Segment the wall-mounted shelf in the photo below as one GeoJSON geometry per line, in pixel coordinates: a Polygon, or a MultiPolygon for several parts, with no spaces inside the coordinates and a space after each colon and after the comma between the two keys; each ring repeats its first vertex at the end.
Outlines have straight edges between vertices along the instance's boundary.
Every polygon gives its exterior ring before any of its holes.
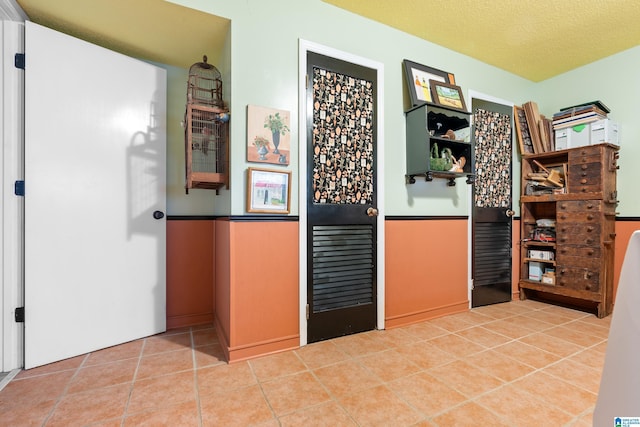
{"type": "Polygon", "coordinates": [[[416,177],[424,177],[425,181],[431,181],[435,178],[448,179],[448,186],[455,186],[457,178],[466,177],[466,184],[472,184],[475,178],[474,149],[473,145],[470,141],[471,134],[470,118],[471,114],[466,111],[430,103],[424,103],[405,112],[406,118],[406,183],[411,184],[416,183],[416,177]],[[443,149],[451,150],[454,160],[460,164],[461,168],[449,170],[432,170],[430,163],[430,157],[435,144],[440,154],[443,149]]]}

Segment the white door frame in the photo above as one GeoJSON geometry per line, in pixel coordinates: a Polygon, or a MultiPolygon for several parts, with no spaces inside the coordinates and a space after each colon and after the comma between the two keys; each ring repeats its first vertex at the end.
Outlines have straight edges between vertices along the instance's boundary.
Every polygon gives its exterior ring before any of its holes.
{"type": "Polygon", "coordinates": [[[4,20],[0,24],[2,45],[2,71],[0,117],[2,121],[2,146],[0,150],[0,177],[2,205],[0,212],[0,263],[2,272],[0,278],[0,372],[7,372],[23,367],[23,346],[24,328],[22,323],[16,323],[14,316],[15,309],[23,305],[23,226],[24,198],[14,195],[14,182],[24,179],[23,157],[24,135],[24,117],[23,113],[24,99],[24,71],[15,67],[14,63],[15,53],[24,53],[24,22],[4,20]]]}
{"type": "Polygon", "coordinates": [[[298,184],[299,194],[299,322],[300,346],[307,345],[307,320],[306,315],[307,293],[307,182],[307,154],[306,139],[307,135],[306,82],[307,53],[309,51],[377,70],[377,116],[376,171],[377,187],[376,191],[378,215],[377,220],[377,256],[376,260],[377,282],[377,329],[385,329],[385,284],[384,280],[385,274],[385,246],[384,219],[385,215],[384,200],[384,64],[312,42],[299,39],[299,130],[298,134],[299,162],[298,184]]]}
{"type": "MultiPolygon", "coordinates": [[[[468,300],[469,308],[472,308],[472,300],[473,278],[472,279],[473,255],[473,216],[472,218],[474,202],[473,191],[469,191],[468,214],[468,234],[467,241],[469,242],[468,249],[468,265],[467,269],[468,273],[468,300]]],[[[470,106],[471,117],[473,118],[473,103],[474,99],[495,103],[513,108],[515,104],[511,101],[507,101],[496,97],[472,90],[469,90],[467,97],[470,101],[468,105],[470,106]]],[[[512,161],[515,154],[515,151],[512,151],[512,161]]],[[[512,131],[512,148],[513,146],[513,133],[512,131]]],[[[513,188],[513,173],[512,175],[512,190],[513,188]]],[[[513,201],[512,203],[512,210],[513,208],[513,201]]]]}

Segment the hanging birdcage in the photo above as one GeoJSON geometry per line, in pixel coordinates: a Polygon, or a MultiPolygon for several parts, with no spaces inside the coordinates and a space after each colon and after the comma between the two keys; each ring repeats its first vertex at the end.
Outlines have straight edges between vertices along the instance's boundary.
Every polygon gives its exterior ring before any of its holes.
{"type": "Polygon", "coordinates": [[[205,55],[202,62],[195,63],[190,67],[189,72],[187,94],[187,104],[194,104],[214,106],[224,108],[222,88],[221,74],[215,66],[207,63],[207,56],[205,55]]]}
{"type": "Polygon", "coordinates": [[[187,101],[184,124],[185,128],[185,161],[186,181],[185,185],[187,194],[190,188],[213,189],[218,193],[219,188],[225,185],[228,189],[228,160],[229,156],[228,137],[228,124],[229,116],[222,99],[222,84],[218,70],[208,63],[205,55],[202,62],[194,64],[190,67],[187,89],[187,101]]]}

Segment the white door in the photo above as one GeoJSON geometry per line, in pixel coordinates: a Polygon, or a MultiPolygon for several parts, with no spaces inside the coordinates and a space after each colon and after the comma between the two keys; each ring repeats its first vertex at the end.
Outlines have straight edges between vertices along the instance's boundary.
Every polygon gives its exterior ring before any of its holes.
{"type": "Polygon", "coordinates": [[[26,54],[25,85],[25,368],[30,368],[161,332],[166,329],[165,246],[165,180],[166,134],[165,127],[166,75],[164,70],[27,21],[25,34],[26,54]]]}

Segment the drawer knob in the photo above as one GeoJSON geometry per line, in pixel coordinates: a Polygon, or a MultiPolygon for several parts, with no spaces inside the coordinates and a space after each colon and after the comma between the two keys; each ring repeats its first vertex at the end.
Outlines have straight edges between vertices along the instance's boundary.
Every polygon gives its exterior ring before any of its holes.
{"type": "Polygon", "coordinates": [[[560,203],[560,207],[561,209],[565,209],[567,208],[566,204],[562,203],[561,205],[560,203]]]}
{"type": "Polygon", "coordinates": [[[592,239],[586,239],[586,243],[589,244],[593,244],[594,242],[594,240],[592,239]]]}
{"type": "Polygon", "coordinates": [[[588,205],[587,203],[587,209],[593,209],[594,205],[593,207],[593,204],[589,203],[588,205]]]}
{"type": "Polygon", "coordinates": [[[587,217],[588,220],[593,220],[594,216],[590,214],[588,214],[587,217]]]}
{"type": "Polygon", "coordinates": [[[585,178],[584,178],[580,180],[581,184],[585,184],[587,183],[587,179],[585,178]]]}
{"type": "Polygon", "coordinates": [[[585,290],[591,290],[591,285],[587,284],[586,286],[585,284],[585,290]]]}
{"type": "Polygon", "coordinates": [[[595,227],[590,226],[588,227],[587,228],[587,232],[593,232],[594,228],[595,227]]]}
{"type": "Polygon", "coordinates": [[[584,164],[582,166],[581,164],[581,169],[584,170],[586,170],[588,166],[584,164]]]}
{"type": "Polygon", "coordinates": [[[595,251],[592,249],[591,249],[587,252],[590,256],[594,255],[595,251]]]}

